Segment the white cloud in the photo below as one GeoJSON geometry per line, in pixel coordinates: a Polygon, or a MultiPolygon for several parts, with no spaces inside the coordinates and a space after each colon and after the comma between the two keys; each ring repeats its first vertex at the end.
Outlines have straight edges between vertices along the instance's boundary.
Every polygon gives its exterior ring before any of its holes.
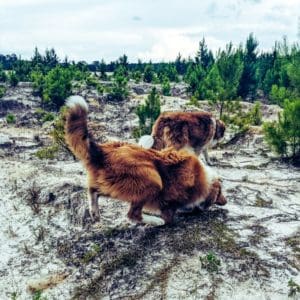
{"type": "Polygon", "coordinates": [[[197,50],[199,41],[204,36],[209,47],[214,51],[231,41],[236,45],[244,41],[251,31],[259,40],[261,49],[270,48],[274,42],[286,34],[291,42],[297,39],[297,21],[300,9],[300,0],[233,0],[219,1],[209,0],[204,3],[197,0],[191,0],[187,2],[182,0],[165,1],[155,0],[150,1],[142,0],[113,0],[109,1],[99,0],[0,0],[0,53],[10,53],[14,52],[25,57],[31,57],[35,45],[42,49],[53,47],[60,53],[74,59],[99,60],[103,57],[106,61],[113,60],[126,53],[131,61],[135,61],[139,58],[146,60],[173,60],[179,52],[185,57],[194,55],[197,50]]]}

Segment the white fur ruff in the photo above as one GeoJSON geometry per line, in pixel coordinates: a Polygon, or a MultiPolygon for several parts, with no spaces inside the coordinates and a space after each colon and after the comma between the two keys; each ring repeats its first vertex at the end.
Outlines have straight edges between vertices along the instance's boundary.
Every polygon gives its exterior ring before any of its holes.
{"type": "Polygon", "coordinates": [[[87,111],[88,111],[88,105],[87,103],[82,96],[76,95],[68,97],[65,104],[69,107],[72,108],[78,105],[80,106],[87,111]]]}
{"type": "MultiPolygon", "coordinates": [[[[206,177],[207,182],[209,187],[213,184],[215,180],[219,179],[219,177],[218,175],[213,169],[206,165],[199,159],[200,164],[202,165],[205,171],[206,177]]],[[[193,208],[197,206],[206,200],[206,199],[202,197],[200,198],[199,198],[194,202],[187,205],[184,207],[188,209],[193,208]]]]}
{"type": "Polygon", "coordinates": [[[152,136],[150,135],[146,135],[142,136],[139,140],[138,145],[146,149],[150,149],[153,145],[154,144],[154,140],[152,136]]]}

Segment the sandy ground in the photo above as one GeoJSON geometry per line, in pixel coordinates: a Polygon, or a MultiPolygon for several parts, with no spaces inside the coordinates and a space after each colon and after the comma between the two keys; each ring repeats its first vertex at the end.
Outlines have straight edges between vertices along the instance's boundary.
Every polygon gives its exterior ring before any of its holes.
{"type": "MultiPolygon", "coordinates": [[[[3,143],[0,149],[0,227],[0,299],[32,299],[33,295],[29,288],[43,288],[42,296],[50,299],[149,299],[287,299],[290,290],[288,280],[300,283],[300,228],[299,224],[300,210],[300,171],[292,166],[278,162],[263,141],[259,128],[255,128],[233,145],[211,151],[215,164],[213,168],[223,180],[224,191],[229,203],[224,207],[213,207],[209,211],[177,216],[174,225],[157,228],[131,224],[126,218],[128,206],[114,199],[100,198],[101,221],[92,225],[86,212],[85,171],[79,162],[64,157],[51,161],[37,159],[34,154],[41,145],[33,138],[36,134],[46,141],[47,127],[19,127],[2,125],[0,129],[0,139],[3,143]],[[206,258],[210,253],[220,262],[215,265],[206,258]]],[[[129,139],[131,127],[137,122],[132,109],[141,98],[137,97],[133,102],[120,105],[112,104],[102,105],[92,111],[92,119],[105,128],[102,133],[108,138],[129,139]]],[[[185,99],[166,97],[163,109],[170,110],[187,108],[185,99]]],[[[266,118],[273,118],[277,113],[276,109],[266,107],[266,118]]]]}

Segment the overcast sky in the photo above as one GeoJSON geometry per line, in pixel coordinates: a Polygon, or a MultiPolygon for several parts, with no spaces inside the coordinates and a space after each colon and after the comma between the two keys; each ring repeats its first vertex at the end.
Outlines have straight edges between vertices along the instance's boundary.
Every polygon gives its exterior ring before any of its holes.
{"type": "Polygon", "coordinates": [[[222,1],[204,0],[81,0],[0,0],[0,54],[16,53],[24,58],[31,58],[35,45],[42,52],[47,48],[53,47],[62,59],[67,55],[69,59],[90,61],[103,59],[107,62],[116,59],[124,53],[128,55],[129,61],[134,62],[139,58],[143,60],[164,61],[174,60],[179,52],[185,57],[193,56],[197,50],[200,39],[205,38],[209,47],[214,51],[231,41],[236,45],[245,40],[249,33],[253,32],[260,42],[259,49],[270,49],[274,44],[274,40],[280,40],[285,34],[289,41],[293,42],[297,40],[298,20],[300,13],[300,0],[226,0],[222,1]]]}

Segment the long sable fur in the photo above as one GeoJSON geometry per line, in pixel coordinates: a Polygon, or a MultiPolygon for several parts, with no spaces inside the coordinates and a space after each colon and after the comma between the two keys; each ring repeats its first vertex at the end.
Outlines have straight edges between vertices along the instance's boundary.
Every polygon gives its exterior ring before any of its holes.
{"type": "MultiPolygon", "coordinates": [[[[223,122],[213,117],[211,113],[205,112],[165,112],[160,115],[153,126],[151,135],[153,139],[153,143],[152,148],[155,149],[160,150],[167,147],[173,147],[177,150],[185,148],[191,149],[198,156],[203,150],[208,163],[210,163],[207,151],[208,147],[216,143],[223,138],[225,130],[225,126],[223,122]]],[[[140,144],[143,145],[142,141],[140,144]]]]}
{"type": "Polygon", "coordinates": [[[221,186],[212,196],[212,190],[204,167],[195,156],[185,151],[176,151],[169,149],[159,151],[151,149],[147,150],[132,144],[120,142],[97,144],[87,129],[87,106],[84,100],[72,97],[67,103],[69,109],[66,117],[65,132],[65,139],[71,150],[77,158],[83,162],[87,170],[88,178],[88,187],[90,202],[90,213],[94,220],[99,220],[99,210],[97,200],[98,195],[110,196],[130,203],[130,209],[127,216],[132,220],[138,222],[147,222],[142,212],[143,208],[160,213],[164,223],[170,223],[177,208],[203,201],[207,198],[213,197],[213,202],[222,202],[221,186]]]}

